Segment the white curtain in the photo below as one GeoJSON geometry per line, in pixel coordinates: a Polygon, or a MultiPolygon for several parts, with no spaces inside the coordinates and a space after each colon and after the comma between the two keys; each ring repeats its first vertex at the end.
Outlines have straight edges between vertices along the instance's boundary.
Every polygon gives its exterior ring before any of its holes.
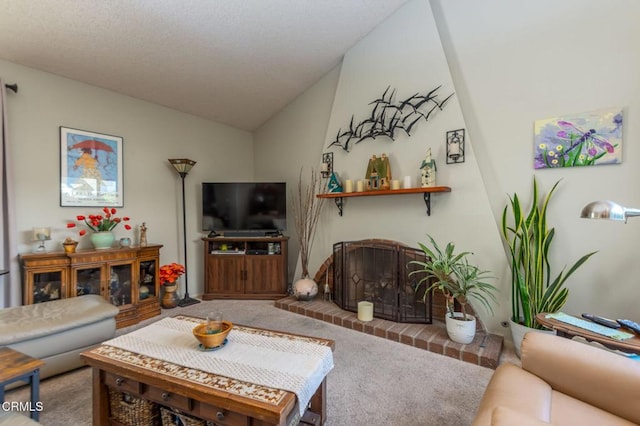
{"type": "Polygon", "coordinates": [[[21,305],[21,287],[19,266],[17,256],[17,236],[15,210],[15,201],[12,178],[13,170],[10,149],[6,103],[7,95],[4,80],[0,78],[0,142],[1,146],[0,153],[0,189],[2,194],[0,201],[0,235],[2,239],[2,245],[0,249],[0,269],[4,274],[0,276],[0,307],[21,305]]]}

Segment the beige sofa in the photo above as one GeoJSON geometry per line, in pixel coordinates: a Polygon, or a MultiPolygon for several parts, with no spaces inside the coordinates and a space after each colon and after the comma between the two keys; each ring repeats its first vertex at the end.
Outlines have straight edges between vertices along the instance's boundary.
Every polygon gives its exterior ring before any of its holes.
{"type": "Polygon", "coordinates": [[[76,297],[29,305],[0,309],[0,347],[7,346],[33,357],[42,359],[46,364],[39,370],[41,379],[84,366],[79,353],[115,336],[116,326],[115,317],[120,310],[98,295],[86,295],[76,297]]]}
{"type": "Polygon", "coordinates": [[[473,425],[513,426],[542,425],[629,425],[640,424],[640,362],[590,345],[552,335],[530,332],[525,335],[521,348],[522,368],[510,363],[503,364],[498,367],[489,383],[482,399],[473,425]]]}

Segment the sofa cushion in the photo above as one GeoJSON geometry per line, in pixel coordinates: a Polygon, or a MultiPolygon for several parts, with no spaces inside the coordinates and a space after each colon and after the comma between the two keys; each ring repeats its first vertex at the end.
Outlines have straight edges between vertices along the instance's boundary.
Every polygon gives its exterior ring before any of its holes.
{"type": "MultiPolygon", "coordinates": [[[[615,426],[631,426],[636,424],[601,409],[572,397],[559,392],[553,391],[552,399],[551,424],[557,425],[602,426],[600,425],[615,426]]],[[[638,408],[636,403],[636,409],[638,408]]]]}
{"type": "Polygon", "coordinates": [[[548,383],[553,390],[569,396],[640,425],[640,410],[637,405],[628,403],[630,395],[640,395],[640,364],[625,357],[585,344],[568,339],[540,333],[527,333],[523,339],[522,354],[522,368],[548,383]]]}
{"type": "Polygon", "coordinates": [[[492,412],[496,406],[503,406],[521,413],[525,416],[540,421],[549,422],[552,402],[552,390],[550,386],[539,378],[523,370],[514,364],[507,363],[499,366],[496,370],[487,386],[473,425],[491,425],[492,412]]]}
{"type": "Polygon", "coordinates": [[[98,295],[86,295],[31,305],[0,309],[0,346],[4,346],[30,339],[34,339],[48,335],[79,327],[113,317],[118,314],[119,309],[98,295]]]}

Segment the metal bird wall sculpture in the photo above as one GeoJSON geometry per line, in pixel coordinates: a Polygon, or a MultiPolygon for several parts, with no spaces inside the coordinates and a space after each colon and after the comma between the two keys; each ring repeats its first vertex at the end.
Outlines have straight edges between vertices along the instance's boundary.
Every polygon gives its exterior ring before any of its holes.
{"type": "Polygon", "coordinates": [[[354,123],[356,117],[352,116],[347,130],[339,129],[335,139],[329,146],[339,146],[348,152],[352,143],[356,144],[368,139],[375,139],[379,137],[388,137],[393,141],[400,132],[404,132],[407,136],[411,136],[411,132],[421,120],[427,121],[436,110],[442,110],[446,103],[455,94],[452,93],[442,100],[438,100],[438,90],[443,86],[441,85],[423,95],[417,93],[400,102],[395,102],[396,89],[386,88],[381,97],[369,103],[373,107],[369,116],[358,124],[354,123]]]}

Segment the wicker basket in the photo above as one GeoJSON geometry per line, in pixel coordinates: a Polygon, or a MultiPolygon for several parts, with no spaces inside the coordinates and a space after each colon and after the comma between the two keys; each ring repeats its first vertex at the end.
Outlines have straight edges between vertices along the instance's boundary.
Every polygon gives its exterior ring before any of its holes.
{"type": "Polygon", "coordinates": [[[206,421],[186,415],[177,411],[172,410],[161,405],[160,410],[161,414],[162,426],[212,426],[216,423],[206,421]]]}
{"type": "Polygon", "coordinates": [[[145,426],[160,426],[160,421],[159,408],[157,404],[113,389],[109,389],[110,413],[111,417],[118,422],[126,425],[145,426]]]}

